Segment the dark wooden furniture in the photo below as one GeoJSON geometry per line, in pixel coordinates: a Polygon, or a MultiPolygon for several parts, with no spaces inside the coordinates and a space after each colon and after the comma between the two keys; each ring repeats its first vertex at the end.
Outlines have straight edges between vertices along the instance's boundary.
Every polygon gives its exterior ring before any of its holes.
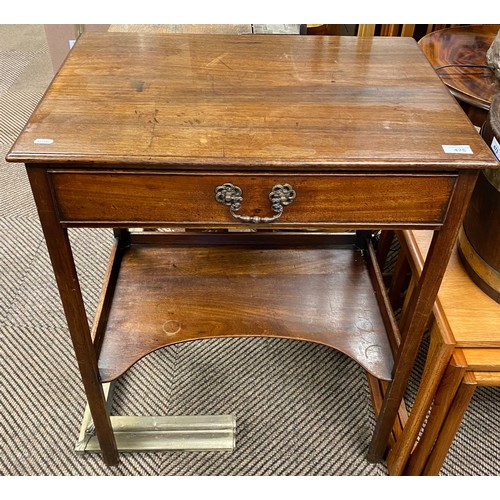
{"type": "Polygon", "coordinates": [[[436,31],[425,36],[419,40],[419,44],[429,61],[450,91],[459,101],[473,123],[480,127],[484,122],[493,97],[500,92],[500,81],[491,69],[478,67],[470,67],[470,65],[487,65],[486,54],[500,28],[498,25],[481,25],[459,26],[436,31]]]}
{"type": "Polygon", "coordinates": [[[496,166],[495,159],[430,66],[413,40],[343,37],[157,35],[90,33],[82,35],[6,159],[26,164],[105,463],[114,465],[119,459],[101,384],[121,375],[136,360],[163,345],[202,338],[247,335],[276,336],[324,343],[348,353],[371,373],[372,387],[383,387],[375,431],[368,454],[370,460],[382,460],[431,309],[479,169],[496,166]],[[337,234],[333,230],[356,229],[363,248],[366,234],[376,228],[416,228],[436,231],[407,321],[399,331],[390,307],[371,243],[366,250],[357,249],[349,235],[337,234]],[[70,227],[113,227],[117,236],[94,328],[89,330],[67,233],[70,227]],[[130,232],[128,228],[187,227],[187,232],[130,232]]]}

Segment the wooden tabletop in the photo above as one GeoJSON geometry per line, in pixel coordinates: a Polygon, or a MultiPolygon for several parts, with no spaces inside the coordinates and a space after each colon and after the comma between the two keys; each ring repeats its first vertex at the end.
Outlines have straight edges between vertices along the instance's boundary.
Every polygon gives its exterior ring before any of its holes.
{"type": "MultiPolygon", "coordinates": [[[[487,65],[486,54],[500,28],[500,25],[476,25],[478,26],[455,27],[433,32],[420,39],[419,44],[434,68],[456,64],[461,65],[468,64],[487,65]]],[[[500,81],[491,69],[467,67],[452,66],[441,68],[437,72],[443,81],[458,99],[483,109],[489,109],[493,96],[500,93],[500,81]]]]}
{"type": "MultiPolygon", "coordinates": [[[[470,278],[462,264],[456,247],[455,247],[443,279],[438,296],[451,331],[458,347],[500,347],[500,305],[480,289],[470,278]]],[[[421,254],[426,257],[432,237],[432,231],[412,231],[421,254]]]]}
{"type": "Polygon", "coordinates": [[[343,37],[284,35],[214,35],[111,33],[83,33],[6,159],[19,162],[82,163],[148,168],[207,168],[255,170],[270,168],[292,170],[386,169],[429,170],[490,167],[496,165],[491,153],[433,70],[413,39],[393,37],[343,37]],[[467,145],[472,154],[445,152],[443,145],[467,145]]]}

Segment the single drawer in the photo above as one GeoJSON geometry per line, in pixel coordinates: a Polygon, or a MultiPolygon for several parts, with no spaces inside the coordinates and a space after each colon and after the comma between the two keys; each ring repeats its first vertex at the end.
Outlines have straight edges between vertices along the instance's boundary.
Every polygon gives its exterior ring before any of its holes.
{"type": "Polygon", "coordinates": [[[188,173],[145,172],[140,171],[52,170],[49,174],[61,222],[69,224],[92,223],[96,225],[155,226],[163,225],[228,227],[246,225],[256,226],[269,225],[284,228],[317,227],[372,227],[416,225],[435,227],[443,222],[456,179],[453,174],[363,174],[355,173],[294,175],[290,174],[188,173]],[[284,184],[290,185],[295,195],[286,200],[281,215],[273,208],[270,194],[284,184]],[[234,186],[240,208],[233,206],[227,184],[234,186]],[[219,187],[219,202],[215,197],[219,187]],[[242,221],[234,216],[244,216],[242,221]]]}

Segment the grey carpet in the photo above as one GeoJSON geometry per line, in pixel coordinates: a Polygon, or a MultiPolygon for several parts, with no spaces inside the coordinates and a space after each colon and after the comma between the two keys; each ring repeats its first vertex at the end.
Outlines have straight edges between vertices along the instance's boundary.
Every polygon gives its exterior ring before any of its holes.
{"type": "MultiPolygon", "coordinates": [[[[314,344],[272,339],[232,339],[200,341],[172,346],[151,354],[136,364],[118,383],[112,410],[114,414],[235,414],[237,421],[236,449],[232,452],[179,452],[122,454],[120,465],[114,468],[106,468],[98,455],[76,456],[73,451],[85,404],[84,395],[47,253],[23,165],[6,164],[3,158],[53,76],[43,30],[40,25],[0,25],[0,287],[0,475],[155,475],[386,475],[384,464],[370,464],[364,459],[375,422],[364,372],[356,363],[334,350],[314,344]]],[[[500,433],[498,423],[500,398],[497,388],[479,388],[443,468],[442,475],[498,475],[500,471],[499,454],[500,433]]],[[[112,238],[110,230],[70,230],[89,318],[93,316],[112,238]]],[[[425,353],[424,344],[407,396],[409,406],[415,393],[425,353]]]]}

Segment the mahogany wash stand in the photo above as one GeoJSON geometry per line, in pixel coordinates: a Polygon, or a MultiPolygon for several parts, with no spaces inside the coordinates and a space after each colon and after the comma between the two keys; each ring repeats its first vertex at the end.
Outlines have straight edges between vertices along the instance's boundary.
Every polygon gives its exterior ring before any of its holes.
{"type": "MultiPolygon", "coordinates": [[[[362,365],[381,394],[376,407],[377,420],[367,459],[383,460],[417,352],[479,169],[496,167],[496,160],[412,39],[266,35],[148,35],[129,33],[84,33],[75,46],[6,158],[26,165],[75,350],[100,451],[106,464],[117,464],[120,450],[154,449],[123,444],[123,429],[110,418],[104,387],[153,350],[178,342],[229,336],[268,336],[318,342],[342,351],[362,365]],[[432,229],[434,236],[409,314],[399,330],[386,294],[371,235],[383,229],[432,229]],[[110,227],[116,236],[95,321],[89,329],[68,235],[71,227],[110,227]]],[[[221,415],[152,423],[153,427],[175,428],[200,429],[203,436],[226,431],[230,438],[234,421],[221,415]]],[[[144,417],[137,427],[149,425],[144,417]]]]}

